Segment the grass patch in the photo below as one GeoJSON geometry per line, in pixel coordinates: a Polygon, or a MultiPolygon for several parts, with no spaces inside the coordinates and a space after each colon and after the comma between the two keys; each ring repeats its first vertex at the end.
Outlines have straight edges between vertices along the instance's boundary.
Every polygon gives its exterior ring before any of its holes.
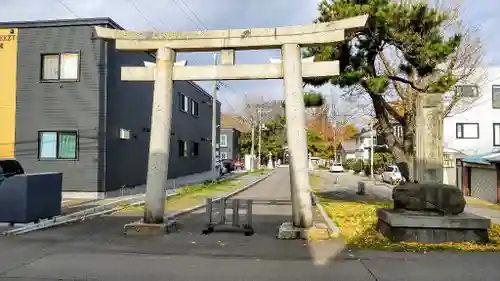
{"type": "MultiPolygon", "coordinates": [[[[315,186],[319,184],[321,180],[321,177],[319,175],[311,174],[309,175],[309,179],[311,187],[315,186]]],[[[314,188],[313,191],[315,191],[314,188]]]]}
{"type": "MultiPolygon", "coordinates": [[[[166,199],[165,203],[166,205],[166,210],[171,211],[181,211],[204,203],[205,199],[211,197],[218,197],[236,190],[237,189],[243,187],[239,185],[239,178],[240,178],[247,174],[242,174],[234,177],[235,178],[212,181],[208,181],[202,184],[184,187],[177,189],[177,194],[166,199]]],[[[132,213],[144,213],[144,206],[131,206],[122,211],[132,213]]],[[[262,172],[260,175],[266,174],[266,172],[262,172]]],[[[263,171],[267,171],[267,169],[262,169],[263,171]]]]}
{"type": "MultiPolygon", "coordinates": [[[[202,184],[180,188],[177,191],[178,194],[170,197],[166,199],[166,208],[170,211],[180,211],[203,203],[206,198],[213,197],[218,197],[224,194],[229,193],[237,189],[239,181],[234,179],[229,180],[213,181],[202,184]]],[[[144,206],[134,206],[126,209],[125,212],[144,212],[144,206]]]]}
{"type": "Polygon", "coordinates": [[[249,174],[254,174],[263,175],[267,173],[270,169],[264,168],[260,169],[259,169],[249,172],[247,173],[249,174]]]}
{"type": "Polygon", "coordinates": [[[326,211],[338,225],[341,231],[341,235],[349,248],[356,249],[363,249],[389,251],[404,252],[419,252],[442,251],[469,252],[495,252],[500,251],[500,225],[493,225],[489,232],[490,242],[486,243],[444,243],[436,244],[409,242],[393,242],[386,238],[376,230],[376,225],[377,221],[376,212],[376,208],[392,208],[392,202],[375,202],[370,201],[356,202],[338,201],[320,197],[320,200],[324,206],[326,211]]]}
{"type": "Polygon", "coordinates": [[[499,210],[500,210],[500,205],[498,204],[491,203],[483,200],[472,197],[466,197],[466,200],[467,204],[479,206],[481,206],[492,209],[499,210]]]}

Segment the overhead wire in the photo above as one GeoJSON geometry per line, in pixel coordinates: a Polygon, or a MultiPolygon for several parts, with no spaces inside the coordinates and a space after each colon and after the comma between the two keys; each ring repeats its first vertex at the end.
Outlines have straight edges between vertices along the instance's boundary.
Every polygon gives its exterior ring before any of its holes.
{"type": "Polygon", "coordinates": [[[78,18],[78,16],[67,4],[62,1],[64,0],[55,0],[68,11],[74,16],[77,18],[78,18]]]}
{"type": "MultiPolygon", "coordinates": [[[[184,0],[171,0],[181,11],[181,12],[185,14],[188,19],[194,23],[199,30],[208,30],[208,27],[204,23],[198,16],[189,6],[184,0]],[[189,12],[194,18],[194,19],[190,16],[188,14],[180,5],[177,1],[181,2],[189,12]]],[[[221,95],[227,104],[233,112],[237,112],[225,96],[221,95]]],[[[215,82],[218,84],[220,90],[220,86],[222,86],[227,89],[229,89],[229,85],[219,80],[215,82]]]]}
{"type": "Polygon", "coordinates": [[[134,0],[128,0],[134,9],[140,14],[150,27],[157,30],[156,26],[155,26],[149,18],[141,11],[137,5],[134,0]]]}

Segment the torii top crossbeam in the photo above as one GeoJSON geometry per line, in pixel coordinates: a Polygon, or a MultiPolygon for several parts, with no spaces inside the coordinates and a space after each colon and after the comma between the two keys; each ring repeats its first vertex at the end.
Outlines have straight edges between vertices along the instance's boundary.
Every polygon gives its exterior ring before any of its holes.
{"type": "Polygon", "coordinates": [[[364,15],[332,22],[297,26],[270,28],[246,29],[218,30],[186,32],[137,32],[113,29],[101,27],[96,27],[97,37],[104,39],[116,39],[116,49],[135,51],[155,51],[160,48],[164,47],[168,47],[177,51],[217,51],[223,49],[245,50],[270,49],[280,48],[284,44],[298,44],[302,46],[308,46],[336,42],[344,40],[344,33],[346,29],[356,29],[364,27],[368,19],[368,15],[364,15]]]}

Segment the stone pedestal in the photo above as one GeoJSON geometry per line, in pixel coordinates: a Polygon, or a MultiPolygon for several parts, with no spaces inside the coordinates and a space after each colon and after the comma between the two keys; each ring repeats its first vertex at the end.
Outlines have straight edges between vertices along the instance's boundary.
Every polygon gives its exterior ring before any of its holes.
{"type": "Polygon", "coordinates": [[[124,226],[124,234],[128,236],[149,236],[164,235],[177,229],[177,225],[175,221],[167,221],[161,224],[150,224],[139,221],[137,222],[129,223],[124,226]]]}
{"type": "Polygon", "coordinates": [[[377,230],[392,241],[422,242],[427,243],[460,242],[484,242],[488,241],[488,230],[491,224],[490,219],[467,213],[463,213],[458,215],[444,215],[428,212],[424,212],[402,211],[390,209],[377,209],[377,218],[378,216],[377,230]]]}

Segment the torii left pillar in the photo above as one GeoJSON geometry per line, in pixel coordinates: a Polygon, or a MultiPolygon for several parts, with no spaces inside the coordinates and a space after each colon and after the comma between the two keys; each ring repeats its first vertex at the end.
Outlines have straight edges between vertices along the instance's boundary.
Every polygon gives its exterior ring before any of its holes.
{"type": "Polygon", "coordinates": [[[172,110],[173,94],[173,66],[176,59],[176,55],[175,51],[166,47],[157,50],[153,98],[152,119],[150,133],[149,155],[146,191],[143,222],[137,223],[133,223],[125,225],[125,234],[155,234],[153,233],[163,234],[167,232],[169,225],[165,220],[164,216],[168,171],[172,110]]]}

